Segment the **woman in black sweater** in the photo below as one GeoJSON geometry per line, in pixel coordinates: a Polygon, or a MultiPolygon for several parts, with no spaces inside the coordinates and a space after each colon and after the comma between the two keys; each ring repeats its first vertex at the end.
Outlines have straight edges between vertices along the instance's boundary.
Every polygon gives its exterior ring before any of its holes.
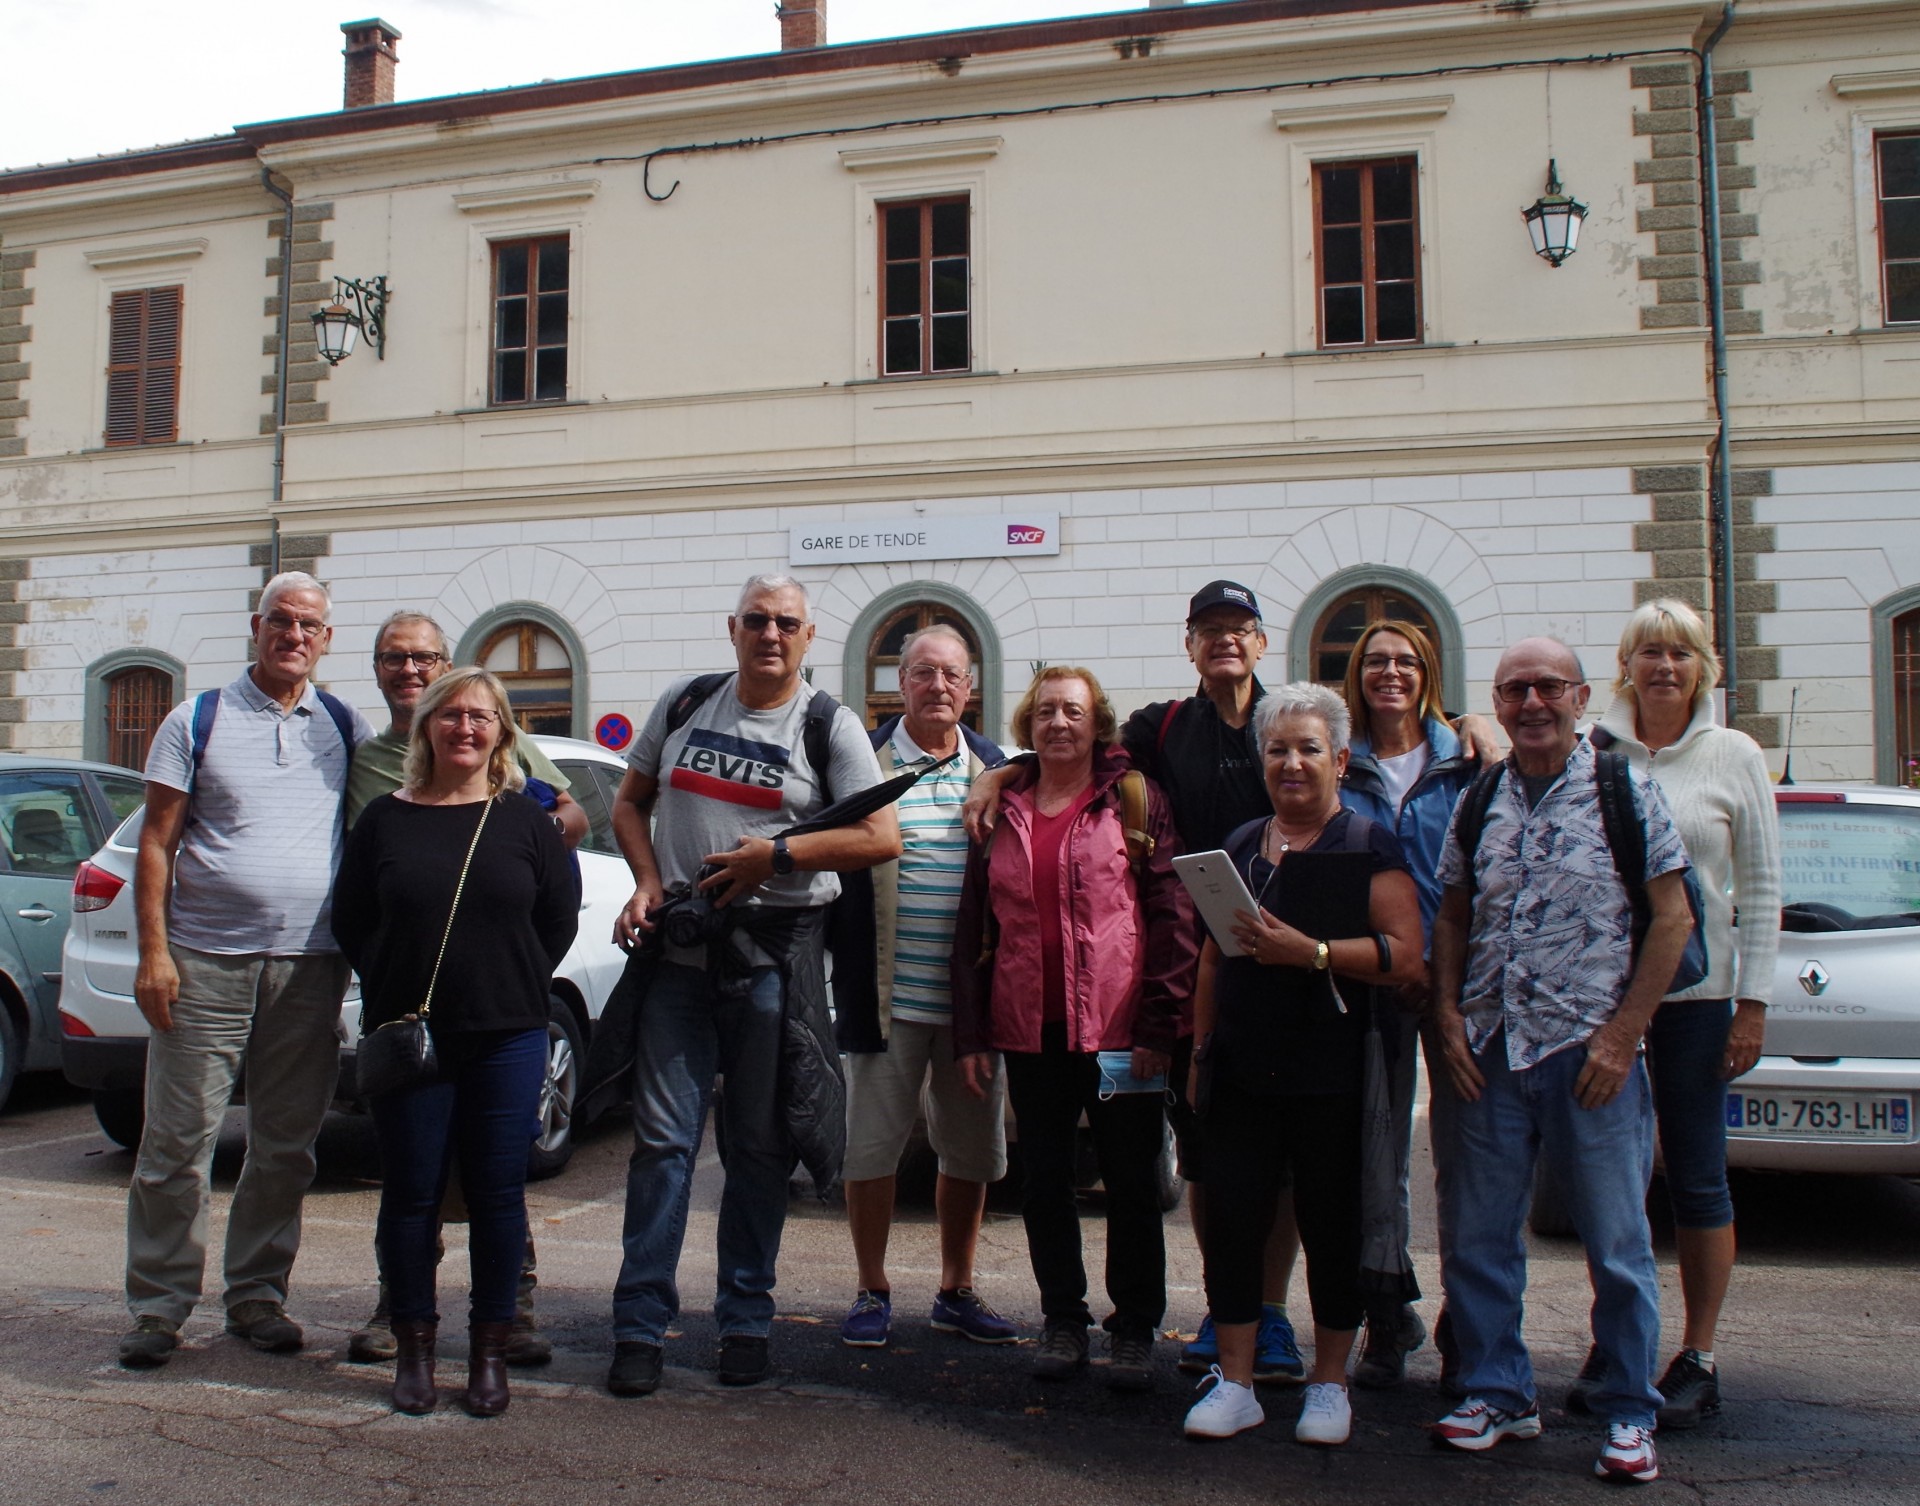
{"type": "Polygon", "coordinates": [[[369,804],[352,830],[334,891],[333,932],[362,980],[364,1035],[425,1005],[440,1067],[434,1080],[376,1096],[370,1103],[381,1147],[384,1177],[377,1234],[399,1348],[393,1397],[396,1410],[421,1414],[434,1408],[436,1211],[456,1153],[470,1219],[471,1341],[467,1411],[496,1416],[509,1402],[504,1357],[526,1237],[525,1174],[547,1063],[548,986],[578,927],[578,887],[561,835],[538,804],[515,793],[525,783],[513,750],[517,735],[503,685],[484,669],[466,668],[444,674],[423,696],[414,719],[403,788],[369,804]]]}

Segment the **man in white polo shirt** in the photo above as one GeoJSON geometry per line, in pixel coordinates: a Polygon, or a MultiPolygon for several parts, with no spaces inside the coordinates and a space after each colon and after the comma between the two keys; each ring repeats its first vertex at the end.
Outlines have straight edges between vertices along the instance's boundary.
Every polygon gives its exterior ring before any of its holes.
{"type": "Polygon", "coordinates": [[[1004,761],[1000,749],[961,723],[972,688],[970,647],[952,627],[937,624],[910,635],[903,645],[898,666],[905,711],[870,734],[885,776],[916,768],[926,772],[896,803],[904,848],[899,861],[873,869],[876,975],[855,991],[844,987],[847,960],[836,955],[836,1029],[847,1058],[847,1149],[843,1183],[858,1274],[858,1292],[841,1328],[843,1342],[853,1347],[884,1347],[891,1333],[891,1291],[886,1264],[898,1165],[927,1085],[928,1133],[940,1163],[935,1198],[942,1268],[930,1326],[984,1343],[1014,1343],[1018,1330],[973,1293],[974,1263],[988,1185],[1005,1175],[1005,1075],[996,1068],[982,1098],[970,1093],[955,1061],[948,973],[969,845],[961,816],[973,776],[1004,761]]]}
{"type": "Polygon", "coordinates": [[[291,571],[269,580],[251,622],[256,662],[229,685],[175,707],[156,734],[146,766],[146,807],[134,880],[140,962],[134,992],[152,1031],[147,1068],[145,1127],[129,1194],[126,1291],[135,1326],[120,1342],[119,1361],[131,1369],[164,1365],[202,1292],[212,1157],[221,1121],[244,1071],[247,1091],[247,1150],[226,1223],[224,1303],[227,1330],[263,1351],[299,1349],[304,1335],[283,1309],[299,1238],[302,1200],[315,1172],[314,1142],[333,1094],[338,1062],[337,1022],[349,971],[329,929],[330,893],[344,833],[343,806],[353,749],[374,731],[356,711],[313,687],[310,676],[331,642],[330,597],[313,576],[291,571]]]}

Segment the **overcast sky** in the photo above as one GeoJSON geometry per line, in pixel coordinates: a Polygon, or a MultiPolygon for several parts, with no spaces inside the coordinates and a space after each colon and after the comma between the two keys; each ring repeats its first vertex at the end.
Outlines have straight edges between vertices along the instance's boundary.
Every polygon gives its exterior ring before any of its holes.
{"type": "MultiPolygon", "coordinates": [[[[771,0],[277,0],[0,0],[6,82],[0,89],[0,168],[59,161],[221,134],[238,124],[330,111],[342,105],[341,23],[378,14],[401,31],[396,96],[401,100],[777,50],[779,34],[771,0]]],[[[829,41],[846,42],[1060,16],[1145,8],[1145,0],[828,0],[829,41]]]]}

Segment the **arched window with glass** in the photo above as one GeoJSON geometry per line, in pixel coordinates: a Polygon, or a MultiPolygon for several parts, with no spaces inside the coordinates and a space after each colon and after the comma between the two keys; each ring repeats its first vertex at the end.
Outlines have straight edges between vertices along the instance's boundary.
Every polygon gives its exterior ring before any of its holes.
{"type": "Polygon", "coordinates": [[[572,654],[560,635],[544,624],[529,620],[513,620],[497,626],[488,633],[477,656],[477,662],[500,678],[506,687],[517,725],[525,732],[563,736],[574,735],[575,674],[572,654]]]}
{"type": "Polygon", "coordinates": [[[1375,623],[1392,620],[1411,622],[1439,646],[1442,638],[1431,613],[1410,594],[1386,586],[1372,585],[1345,592],[1318,614],[1311,633],[1311,679],[1337,690],[1342,686],[1351,653],[1364,631],[1375,623]]]}
{"type": "Polygon", "coordinates": [[[1339,690],[1343,684],[1348,661],[1361,635],[1374,623],[1392,620],[1411,622],[1430,638],[1439,654],[1446,705],[1458,710],[1465,687],[1464,637],[1458,618],[1445,594],[1423,577],[1396,566],[1372,565],[1347,568],[1325,579],[1308,594],[1295,613],[1287,645],[1287,678],[1312,681],[1339,690]]]}

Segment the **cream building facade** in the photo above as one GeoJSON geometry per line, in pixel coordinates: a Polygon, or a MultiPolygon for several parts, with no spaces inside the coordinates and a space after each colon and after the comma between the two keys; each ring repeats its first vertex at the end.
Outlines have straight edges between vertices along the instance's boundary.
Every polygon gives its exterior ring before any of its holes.
{"type": "Polygon", "coordinates": [[[725,664],[724,619],[746,574],[791,569],[816,591],[815,681],[878,715],[903,627],[947,615],[978,644],[984,728],[997,734],[1036,661],[1088,663],[1124,708],[1192,688],[1179,632],[1187,595],[1219,575],[1258,591],[1272,640],[1267,678],[1325,672],[1369,613],[1417,611],[1443,640],[1452,705],[1481,710],[1501,645],[1537,631],[1566,637],[1600,676],[1635,601],[1666,593],[1732,612],[1742,720],[1782,762],[1790,725],[1796,777],[1903,778],[1920,736],[1920,180],[1920,45],[1920,12],[1904,0],[1744,0],[1714,54],[1725,254],[1734,598],[1717,589],[1709,464],[1716,430],[1696,107],[1699,52],[1722,13],[1695,0],[1543,0],[1530,4],[1231,0],[875,44],[818,47],[819,7],[787,5],[790,47],[762,57],[393,105],[393,29],[349,30],[349,65],[375,102],[182,147],[0,176],[0,722],[14,747],[109,756],[135,746],[142,708],[226,681],[245,660],[239,619],[274,564],[312,567],[336,594],[333,688],[372,706],[371,632],[399,604],[432,611],[470,656],[511,671],[525,721],[589,737],[608,713],[636,722],[676,674],[725,664]],[[322,363],[308,316],[345,276],[388,287],[385,347],[322,363]],[[1549,159],[1588,212],[1576,254],[1556,269],[1533,254],[1518,209],[1540,195],[1549,159]]]}

